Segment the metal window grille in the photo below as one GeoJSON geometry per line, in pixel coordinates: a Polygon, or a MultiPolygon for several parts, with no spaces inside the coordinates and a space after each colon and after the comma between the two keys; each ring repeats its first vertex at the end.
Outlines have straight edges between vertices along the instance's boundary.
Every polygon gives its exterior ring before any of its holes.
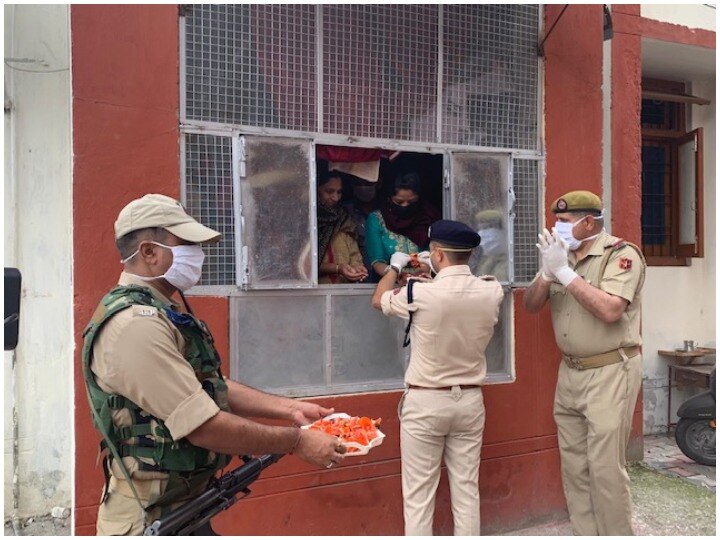
{"type": "Polygon", "coordinates": [[[402,140],[435,140],[435,110],[437,87],[438,6],[386,5],[329,5],[323,7],[323,69],[324,131],[328,133],[402,140]]]}
{"type": "Polygon", "coordinates": [[[182,119],[261,128],[407,141],[458,144],[478,147],[538,150],[538,64],[536,50],[539,14],[538,5],[472,5],[193,5],[185,19],[185,111],[182,119]]]}
{"type": "Polygon", "coordinates": [[[514,227],[514,283],[526,283],[532,281],[539,267],[539,260],[536,245],[540,227],[538,215],[540,191],[540,168],[541,162],[536,160],[524,160],[516,159],[513,164],[514,191],[516,197],[514,227]]]}
{"type": "Polygon", "coordinates": [[[537,98],[538,74],[537,49],[539,6],[525,5],[449,5],[443,7],[444,30],[443,57],[443,119],[442,142],[504,148],[533,149],[537,148],[537,98]]]}
{"type": "Polygon", "coordinates": [[[233,216],[234,202],[232,164],[232,141],[231,137],[189,133],[185,135],[185,205],[189,214],[200,222],[222,234],[220,242],[202,246],[206,254],[200,285],[235,285],[235,254],[234,241],[235,229],[233,216]]]}
{"type": "Polygon", "coordinates": [[[310,5],[206,5],[196,4],[191,6],[186,21],[185,57],[186,119],[231,124],[309,131],[317,131],[316,94],[315,7],[310,5]]]}

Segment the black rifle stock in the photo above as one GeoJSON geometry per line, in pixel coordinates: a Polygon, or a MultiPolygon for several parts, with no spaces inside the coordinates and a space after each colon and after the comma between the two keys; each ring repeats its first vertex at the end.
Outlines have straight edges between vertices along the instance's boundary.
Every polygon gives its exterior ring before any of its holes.
{"type": "Polygon", "coordinates": [[[202,494],[172,511],[165,516],[155,521],[145,529],[144,535],[188,535],[209,522],[211,518],[233,505],[237,500],[236,495],[241,492],[246,495],[250,493],[248,486],[258,478],[262,470],[279,460],[283,455],[269,454],[248,459],[244,464],[220,477],[202,494]]]}

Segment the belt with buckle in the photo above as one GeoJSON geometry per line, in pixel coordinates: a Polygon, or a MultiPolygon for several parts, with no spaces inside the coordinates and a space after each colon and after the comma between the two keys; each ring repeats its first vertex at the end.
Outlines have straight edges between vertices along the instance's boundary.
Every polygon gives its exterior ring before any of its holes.
{"type": "Polygon", "coordinates": [[[639,354],[640,350],[639,346],[631,346],[588,357],[576,357],[567,355],[563,355],[563,359],[568,367],[579,370],[593,369],[622,362],[626,358],[631,358],[639,354]]]}
{"type": "Polygon", "coordinates": [[[462,389],[467,389],[480,388],[480,385],[459,385],[439,387],[428,387],[411,384],[408,384],[408,388],[412,389],[431,390],[452,390],[453,386],[458,386],[462,389]]]}

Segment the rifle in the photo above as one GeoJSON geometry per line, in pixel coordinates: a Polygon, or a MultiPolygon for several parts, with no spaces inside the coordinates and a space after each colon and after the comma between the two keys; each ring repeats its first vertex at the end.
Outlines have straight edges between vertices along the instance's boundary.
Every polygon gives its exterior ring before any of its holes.
{"type": "Polygon", "coordinates": [[[210,519],[219,513],[227,509],[239,500],[236,495],[241,492],[246,496],[250,494],[248,486],[258,478],[262,470],[279,460],[284,455],[280,454],[270,454],[252,458],[243,456],[244,464],[215,480],[207,490],[194,499],[173,510],[165,516],[155,521],[145,529],[144,535],[188,535],[207,524],[205,534],[213,533],[209,523],[210,519]]]}

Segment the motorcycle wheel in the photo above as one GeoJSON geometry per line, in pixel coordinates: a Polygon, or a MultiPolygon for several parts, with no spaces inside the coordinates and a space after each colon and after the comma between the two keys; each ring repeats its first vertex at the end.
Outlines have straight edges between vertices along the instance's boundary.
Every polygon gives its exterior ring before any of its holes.
{"type": "Polygon", "coordinates": [[[714,422],[711,424],[711,419],[692,419],[684,418],[679,420],[676,428],[675,437],[677,443],[680,449],[686,456],[700,464],[712,466],[716,466],[716,456],[715,433],[714,422]]]}

